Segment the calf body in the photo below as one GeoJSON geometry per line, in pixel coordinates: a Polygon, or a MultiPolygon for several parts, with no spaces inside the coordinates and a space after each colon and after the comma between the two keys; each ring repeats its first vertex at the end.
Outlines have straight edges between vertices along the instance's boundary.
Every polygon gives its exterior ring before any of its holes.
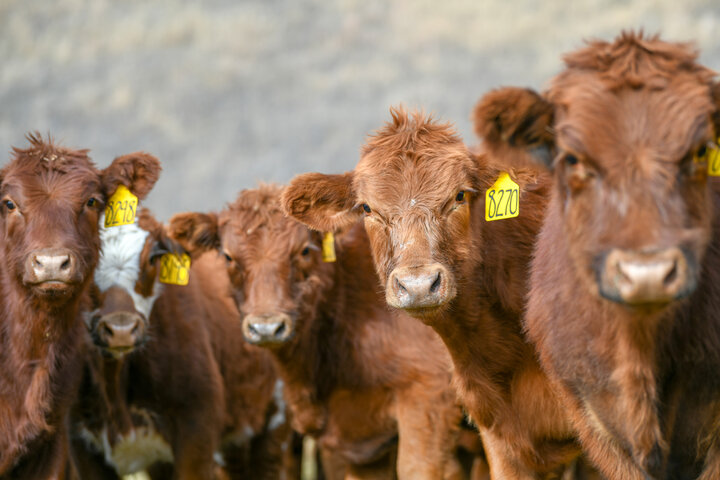
{"type": "Polygon", "coordinates": [[[497,106],[496,113],[478,117],[490,134],[487,148],[504,148],[502,139],[515,138],[513,146],[550,152],[541,158],[553,169],[555,183],[533,261],[526,327],[544,367],[559,388],[588,455],[607,477],[621,479],[708,479],[720,476],[718,441],[720,338],[718,275],[718,180],[707,181],[707,150],[720,128],[718,118],[720,91],[711,72],[696,63],[694,52],[686,45],[667,43],[635,33],[623,33],[615,42],[596,42],[566,57],[567,69],[557,77],[544,97],[526,90],[508,88],[489,93],[482,103],[497,106]]]}
{"type": "Polygon", "coordinates": [[[265,186],[241,192],[237,200],[218,215],[180,214],[172,218],[169,229],[173,237],[195,252],[208,248],[220,248],[227,260],[236,300],[242,315],[246,340],[270,349],[285,383],[285,393],[297,431],[317,437],[321,447],[346,463],[347,478],[391,478],[426,479],[455,478],[461,474],[453,454],[461,415],[450,386],[450,364],[445,349],[432,330],[400,314],[390,312],[379,295],[370,257],[368,238],[359,224],[336,238],[336,263],[321,262],[321,235],[284,216],[279,205],[280,187],[265,186]]]}
{"type": "Polygon", "coordinates": [[[119,183],[135,184],[142,196],[156,180],[159,167],[156,160],[140,154],[117,158],[105,171],[97,170],[87,156],[87,151],[63,148],[42,140],[38,135],[29,135],[30,148],[14,150],[14,159],[0,171],[0,232],[2,236],[3,258],[0,264],[0,413],[0,478],[64,478],[67,461],[67,416],[82,373],[83,325],[79,315],[82,299],[98,257],[99,243],[98,218],[107,196],[119,183]],[[133,178],[128,178],[127,172],[133,172],[133,178]]]}
{"type": "Polygon", "coordinates": [[[393,120],[368,141],[355,171],[341,175],[306,174],[295,178],[284,194],[284,207],[289,214],[317,229],[335,229],[363,214],[365,227],[371,240],[374,261],[389,305],[403,309],[432,328],[441,336],[453,359],[454,383],[462,403],[480,429],[493,478],[539,478],[555,474],[580,453],[574,433],[534,355],[532,347],[523,338],[520,320],[533,242],[544,211],[547,179],[530,171],[512,171],[512,176],[520,185],[518,218],[485,223],[484,193],[501,174],[485,157],[472,157],[449,125],[438,123],[417,113],[409,115],[401,110],[392,110],[393,120]]]}
{"type": "Polygon", "coordinates": [[[229,294],[229,286],[223,263],[213,256],[198,259],[191,267],[188,286],[162,285],[158,280],[160,257],[174,245],[164,237],[162,227],[143,211],[139,223],[103,229],[103,255],[95,273],[94,308],[86,318],[95,345],[90,347],[80,399],[72,417],[76,458],[82,478],[92,478],[100,470],[105,478],[113,478],[146,469],[155,477],[163,478],[168,464],[172,464],[173,478],[213,478],[220,466],[230,478],[279,478],[282,467],[282,447],[288,448],[290,436],[282,400],[282,387],[267,353],[244,343],[238,313],[229,294]]]}

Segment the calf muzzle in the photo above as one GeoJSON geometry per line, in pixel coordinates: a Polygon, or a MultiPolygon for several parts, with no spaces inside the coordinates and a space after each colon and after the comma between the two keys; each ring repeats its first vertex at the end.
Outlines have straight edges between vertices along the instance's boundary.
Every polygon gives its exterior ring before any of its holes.
{"type": "Polygon", "coordinates": [[[597,264],[598,287],[601,295],[610,300],[632,306],[642,306],[663,305],[688,295],[694,291],[697,283],[694,273],[693,261],[681,248],[674,247],[650,252],[642,252],[630,250],[613,249],[602,256],[597,264]]]}
{"type": "Polygon", "coordinates": [[[96,345],[113,353],[127,353],[144,343],[146,335],[146,323],[141,315],[133,312],[117,312],[102,316],[94,327],[93,337],[96,345]]]}
{"type": "Polygon", "coordinates": [[[243,321],[242,327],[244,336],[247,341],[252,344],[264,346],[269,346],[275,344],[281,344],[292,338],[293,332],[292,318],[288,314],[282,313],[267,313],[265,314],[256,314],[246,315],[243,321]]]}
{"type": "Polygon", "coordinates": [[[455,297],[456,292],[452,278],[447,270],[443,265],[437,263],[410,267],[402,267],[394,269],[389,276],[386,288],[386,301],[390,306],[406,310],[411,314],[423,316],[446,304],[455,297]]]}

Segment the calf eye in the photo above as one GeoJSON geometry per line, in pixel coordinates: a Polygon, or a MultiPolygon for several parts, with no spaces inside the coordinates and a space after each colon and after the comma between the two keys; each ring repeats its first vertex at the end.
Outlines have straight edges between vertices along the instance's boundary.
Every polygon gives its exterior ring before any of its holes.
{"type": "Polygon", "coordinates": [[[462,202],[465,200],[466,196],[466,192],[462,190],[457,193],[456,198],[455,197],[456,202],[462,202]]]}
{"type": "Polygon", "coordinates": [[[370,214],[372,211],[368,204],[364,203],[363,202],[362,207],[366,214],[370,214]]]}
{"type": "Polygon", "coordinates": [[[16,205],[10,200],[5,200],[4,203],[6,207],[9,211],[15,210],[16,209],[16,205]]]}
{"type": "Polygon", "coordinates": [[[572,166],[577,164],[579,162],[578,161],[577,157],[571,154],[567,154],[565,157],[565,161],[567,164],[572,166]]]}
{"type": "Polygon", "coordinates": [[[223,252],[223,256],[224,256],[227,262],[232,262],[233,260],[231,256],[226,252],[223,252]]]}
{"type": "Polygon", "coordinates": [[[707,147],[704,145],[698,149],[697,154],[696,154],[698,158],[703,158],[707,152],[707,147]]]}
{"type": "Polygon", "coordinates": [[[96,206],[98,202],[96,198],[92,197],[87,201],[87,204],[85,204],[89,207],[93,207],[96,206]]]}
{"type": "Polygon", "coordinates": [[[304,256],[308,256],[310,252],[310,250],[309,246],[305,246],[301,252],[301,255],[304,256]]]}

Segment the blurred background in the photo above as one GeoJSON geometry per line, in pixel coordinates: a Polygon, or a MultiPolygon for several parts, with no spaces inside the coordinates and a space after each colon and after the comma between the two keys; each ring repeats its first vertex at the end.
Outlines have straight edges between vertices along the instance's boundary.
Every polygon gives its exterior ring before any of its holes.
{"type": "Polygon", "coordinates": [[[704,64],[720,70],[720,2],[716,0],[666,0],[650,1],[602,0],[542,2],[535,0],[210,0],[199,2],[164,0],[0,0],[0,149],[5,163],[12,146],[26,146],[24,134],[32,129],[51,134],[65,146],[89,148],[98,166],[106,166],[115,156],[137,150],[153,153],[163,162],[165,172],[146,203],[163,220],[178,211],[219,209],[243,188],[255,186],[258,180],[284,182],[304,171],[340,172],[353,168],[366,135],[389,119],[388,106],[399,104],[422,108],[456,124],[465,141],[476,143],[469,121],[470,108],[484,91],[502,85],[542,87],[561,67],[561,53],[580,46],[585,38],[611,39],[623,28],[643,28],[650,33],[661,32],[666,39],[697,42],[704,64]]]}

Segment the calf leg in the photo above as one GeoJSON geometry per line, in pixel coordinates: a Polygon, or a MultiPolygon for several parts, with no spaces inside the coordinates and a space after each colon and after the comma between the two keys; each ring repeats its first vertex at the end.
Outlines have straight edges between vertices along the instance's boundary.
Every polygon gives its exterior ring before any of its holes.
{"type": "Polygon", "coordinates": [[[483,427],[479,427],[481,437],[486,454],[490,472],[490,476],[492,480],[512,479],[519,480],[533,480],[539,477],[522,463],[516,454],[512,445],[499,435],[494,430],[483,427]]]}
{"type": "Polygon", "coordinates": [[[444,393],[440,398],[428,396],[426,385],[418,384],[407,391],[398,394],[396,401],[396,415],[399,434],[397,468],[399,480],[431,479],[458,480],[463,478],[464,474],[455,452],[458,441],[459,427],[462,417],[462,410],[455,404],[454,397],[449,391],[437,390],[444,393]]]}

